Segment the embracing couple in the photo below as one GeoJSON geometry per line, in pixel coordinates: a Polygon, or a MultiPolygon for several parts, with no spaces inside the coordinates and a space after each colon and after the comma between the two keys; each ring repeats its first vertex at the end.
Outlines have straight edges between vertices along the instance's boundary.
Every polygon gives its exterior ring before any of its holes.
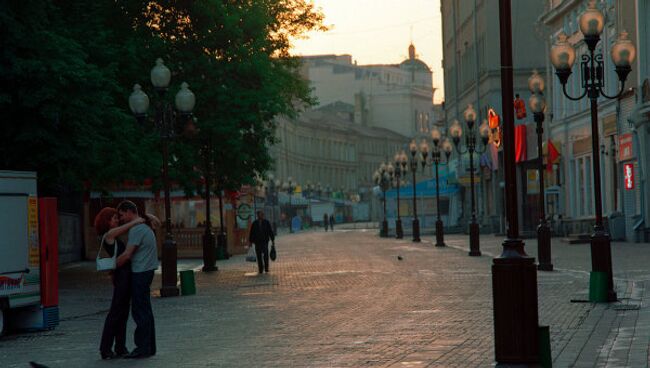
{"type": "Polygon", "coordinates": [[[144,218],[139,215],[137,206],[132,201],[123,201],[116,208],[108,207],[102,209],[95,218],[95,228],[102,242],[101,246],[112,256],[117,252],[117,267],[112,273],[114,290],[110,310],[105,321],[100,346],[101,359],[114,359],[120,357],[132,359],[149,357],[156,354],[155,329],[150,297],[150,288],[158,262],[156,239],[152,228],[161,224],[155,216],[146,214],[144,218]],[[135,349],[129,353],[126,347],[126,327],[129,315],[129,306],[136,325],[134,336],[135,349]],[[119,235],[128,234],[125,243],[119,235]]]}

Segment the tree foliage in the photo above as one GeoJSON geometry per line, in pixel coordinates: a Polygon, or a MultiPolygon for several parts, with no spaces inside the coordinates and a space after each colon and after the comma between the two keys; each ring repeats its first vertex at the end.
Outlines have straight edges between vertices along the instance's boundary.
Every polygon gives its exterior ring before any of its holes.
{"type": "Polygon", "coordinates": [[[150,129],[143,129],[136,124],[127,107],[127,98],[134,83],[140,83],[154,101],[156,97],[149,86],[149,71],[157,57],[161,57],[172,71],[172,84],[165,100],[171,101],[181,82],[187,81],[197,97],[195,115],[199,133],[192,138],[176,139],[172,145],[171,177],[190,191],[207,166],[213,167],[221,189],[235,189],[272,167],[267,147],[274,143],[274,118],[281,114],[291,116],[312,102],[306,82],[299,75],[299,63],[289,52],[291,40],[315,29],[322,29],[322,15],[306,0],[179,0],[139,1],[26,0],[3,2],[0,6],[0,31],[3,35],[0,56],[0,112],[3,116],[0,128],[0,165],[6,169],[38,171],[42,187],[51,192],[64,187],[77,187],[86,179],[99,188],[124,179],[141,180],[146,177],[158,177],[160,170],[159,136],[150,129]]]}

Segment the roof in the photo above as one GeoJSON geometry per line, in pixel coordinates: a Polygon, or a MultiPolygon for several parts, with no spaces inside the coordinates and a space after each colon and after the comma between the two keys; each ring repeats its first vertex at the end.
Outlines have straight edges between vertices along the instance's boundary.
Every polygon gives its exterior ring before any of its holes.
{"type": "Polygon", "coordinates": [[[399,67],[402,69],[409,70],[430,72],[431,71],[427,64],[420,60],[420,59],[415,58],[413,59],[408,59],[400,63],[399,67]]]}

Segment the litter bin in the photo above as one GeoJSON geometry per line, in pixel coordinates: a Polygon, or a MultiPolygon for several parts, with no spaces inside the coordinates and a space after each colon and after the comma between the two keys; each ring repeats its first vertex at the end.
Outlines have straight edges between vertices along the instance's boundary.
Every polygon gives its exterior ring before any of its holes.
{"type": "Polygon", "coordinates": [[[608,220],[609,225],[609,229],[611,240],[625,240],[625,216],[620,212],[612,212],[609,217],[608,220]]]}
{"type": "Polygon", "coordinates": [[[589,298],[590,302],[606,302],[607,298],[608,280],[606,272],[591,272],[590,275],[589,298]]]}
{"type": "Polygon", "coordinates": [[[186,270],[180,272],[181,291],[182,295],[192,295],[196,294],[196,290],[194,276],[194,270],[186,270]]]}

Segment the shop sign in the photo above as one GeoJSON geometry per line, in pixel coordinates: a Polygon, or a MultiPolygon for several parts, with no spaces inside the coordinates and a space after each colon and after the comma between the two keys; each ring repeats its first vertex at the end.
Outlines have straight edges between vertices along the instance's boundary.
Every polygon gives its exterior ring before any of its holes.
{"type": "Polygon", "coordinates": [[[634,165],[630,163],[631,164],[624,164],[624,185],[626,190],[630,190],[634,189],[635,185],[634,180],[634,165]]]}
{"type": "Polygon", "coordinates": [[[619,139],[619,161],[625,161],[633,158],[633,141],[631,132],[620,136],[619,139]]]}
{"type": "Polygon", "coordinates": [[[238,206],[237,211],[237,215],[240,219],[244,220],[248,220],[251,216],[252,215],[252,211],[251,206],[245,203],[243,203],[238,206]]]}

